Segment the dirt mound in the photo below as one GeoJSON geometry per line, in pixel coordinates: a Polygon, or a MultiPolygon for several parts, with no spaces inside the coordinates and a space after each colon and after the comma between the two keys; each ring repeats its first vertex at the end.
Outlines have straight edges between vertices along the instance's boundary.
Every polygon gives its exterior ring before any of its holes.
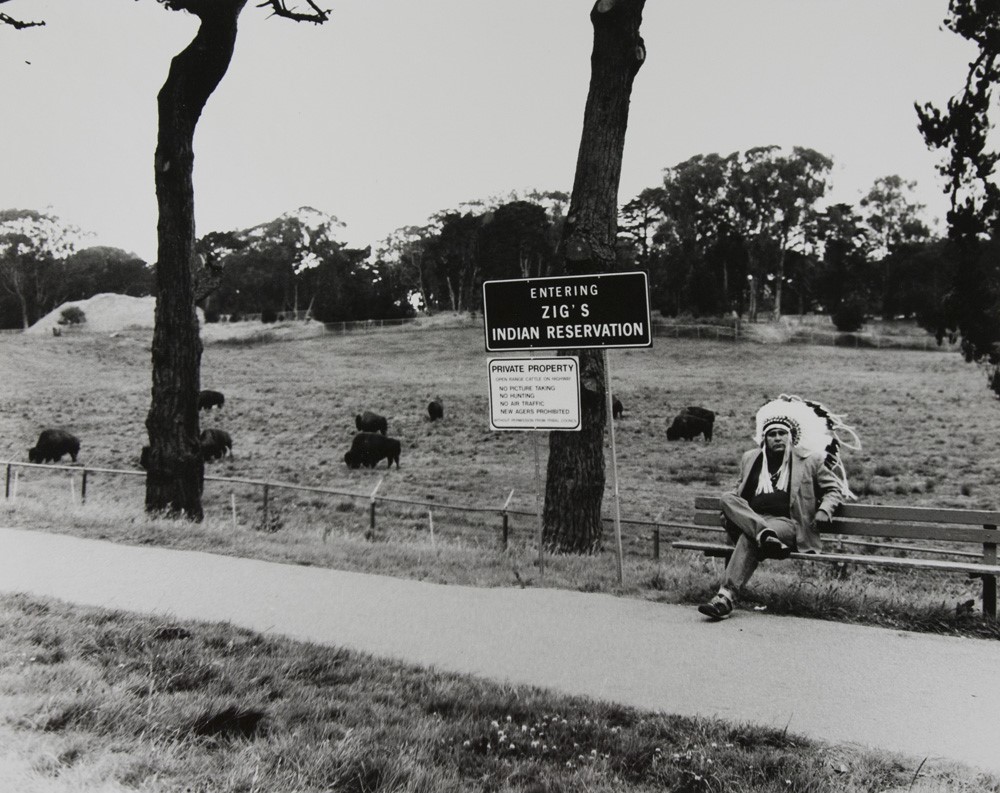
{"type": "MultiPolygon", "coordinates": [[[[132,328],[154,328],[155,297],[134,297],[112,293],[101,293],[85,300],[67,302],[61,305],[40,319],[25,332],[29,334],[52,335],[52,328],[58,328],[63,332],[114,332],[132,328]],[[77,307],[83,311],[86,320],[82,324],[70,326],[58,324],[63,311],[70,307],[77,307]]],[[[198,308],[199,320],[203,322],[203,312],[198,308]]]]}

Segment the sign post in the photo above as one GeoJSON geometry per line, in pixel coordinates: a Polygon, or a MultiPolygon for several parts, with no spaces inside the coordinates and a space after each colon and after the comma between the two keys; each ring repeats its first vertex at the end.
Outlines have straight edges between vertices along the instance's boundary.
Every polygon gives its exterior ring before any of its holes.
{"type": "Polygon", "coordinates": [[[613,494],[615,511],[614,519],[617,559],[617,571],[619,583],[623,584],[623,552],[621,530],[620,494],[618,477],[613,404],[613,398],[611,384],[610,362],[607,350],[603,350],[605,368],[607,401],[607,406],[612,454],[613,494]]]}
{"type": "MultiPolygon", "coordinates": [[[[603,349],[614,490],[616,551],[619,583],[623,583],[623,551],[621,533],[620,502],[612,394],[608,348],[651,347],[652,341],[647,275],[643,272],[631,272],[488,281],[483,283],[483,307],[485,342],[487,352],[563,349],[603,349]]],[[[571,355],[550,359],[490,359],[491,429],[580,430],[579,359],[571,355]],[[545,373],[552,376],[546,381],[528,378],[545,373]],[[570,380],[575,391],[575,405],[569,394],[570,380]],[[572,368],[561,369],[560,364],[572,360],[572,368]]],[[[542,521],[536,493],[536,509],[539,513],[539,562],[542,566],[542,521]]],[[[535,445],[536,478],[540,480],[537,441],[535,445]]]]}

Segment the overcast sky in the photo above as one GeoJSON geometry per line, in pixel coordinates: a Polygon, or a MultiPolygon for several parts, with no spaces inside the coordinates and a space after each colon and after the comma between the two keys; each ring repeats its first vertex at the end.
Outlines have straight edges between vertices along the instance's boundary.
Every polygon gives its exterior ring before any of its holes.
{"type": "MultiPolygon", "coordinates": [[[[329,0],[331,21],[318,27],[268,17],[252,0],[244,12],[234,62],[203,114],[194,142],[197,233],[246,228],[306,204],[343,220],[342,241],[362,246],[461,202],[522,189],[571,189],[589,75],[591,0],[329,0]]],[[[766,144],[808,146],[834,158],[831,199],[856,203],[877,177],[895,173],[918,181],[929,219],[943,216],[946,207],[935,166],[940,157],[927,151],[917,130],[913,101],[943,102],[960,87],[972,50],[961,38],[941,28],[948,0],[649,0],[642,27],[648,55],[634,86],[619,198],[622,203],[661,180],[662,169],[699,153],[726,153],[766,144]]],[[[173,56],[192,39],[197,20],[148,0],[12,0],[5,12],[48,21],[47,26],[18,32],[0,26],[0,208],[46,209],[94,234],[90,241],[130,249],[149,261],[155,260],[156,211],[152,168],[156,123],[155,98],[173,56]]]]}

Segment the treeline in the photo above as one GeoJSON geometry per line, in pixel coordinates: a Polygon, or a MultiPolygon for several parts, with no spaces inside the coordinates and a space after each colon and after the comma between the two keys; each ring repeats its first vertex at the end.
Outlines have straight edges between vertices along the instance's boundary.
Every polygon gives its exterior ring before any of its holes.
{"type": "Polygon", "coordinates": [[[734,314],[754,319],[760,314],[827,312],[842,330],[856,330],[867,315],[915,317],[932,326],[955,268],[946,244],[933,238],[921,217],[922,207],[911,198],[915,185],[892,175],[877,179],[858,206],[843,204],[823,205],[833,160],[813,150],[797,147],[788,152],[769,145],[727,155],[700,155],[665,169],[662,184],[643,191],[621,209],[621,259],[649,272],[653,305],[668,316],[734,314]]]}
{"type": "Polygon", "coordinates": [[[32,210],[2,210],[0,214],[0,328],[26,328],[64,302],[85,299],[101,292],[112,292],[134,296],[145,296],[151,294],[153,274],[146,262],[134,255],[113,247],[91,247],[78,250],[79,230],[64,224],[55,216],[32,210]]]}
{"type": "Polygon", "coordinates": [[[232,319],[247,314],[260,314],[265,317],[287,312],[308,310],[313,318],[326,322],[411,316],[413,309],[394,269],[372,259],[370,248],[350,249],[335,239],[343,225],[334,217],[310,208],[301,208],[269,222],[243,231],[211,233],[199,239],[196,248],[203,261],[203,271],[220,270],[219,285],[202,303],[208,322],[226,314],[232,319]]]}
{"type": "MultiPolygon", "coordinates": [[[[617,266],[620,270],[642,269],[649,274],[652,305],[666,316],[736,315],[748,318],[817,311],[829,313],[841,329],[854,330],[870,315],[914,317],[931,330],[942,326],[956,266],[947,243],[932,236],[912,195],[914,186],[893,175],[878,179],[857,206],[824,204],[833,161],[814,150],[797,147],[789,151],[770,146],[725,155],[699,155],[664,170],[662,182],[625,203],[620,212],[617,266]]],[[[201,304],[209,320],[251,314],[271,315],[306,310],[319,321],[399,318],[419,311],[479,311],[483,280],[561,275],[562,259],[557,250],[570,199],[567,193],[548,191],[475,202],[438,213],[422,225],[401,228],[373,247],[354,250],[336,240],[343,225],[334,217],[306,207],[247,230],[208,233],[197,242],[196,279],[215,288],[201,304]]],[[[108,291],[141,296],[152,292],[152,267],[117,248],[74,249],[76,230],[64,228],[56,218],[33,211],[11,210],[0,214],[0,327],[27,326],[61,303],[108,291]]]]}

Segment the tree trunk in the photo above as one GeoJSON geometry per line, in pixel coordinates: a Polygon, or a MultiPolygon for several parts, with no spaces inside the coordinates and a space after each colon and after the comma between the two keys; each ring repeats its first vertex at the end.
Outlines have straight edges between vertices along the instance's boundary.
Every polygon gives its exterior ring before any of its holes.
{"type": "Polygon", "coordinates": [[[783,243],[779,252],[777,268],[773,312],[773,319],[776,323],[781,317],[781,304],[785,266],[786,251],[783,243]]]}
{"type": "Polygon", "coordinates": [[[17,294],[21,310],[22,320],[22,330],[28,330],[31,324],[29,316],[29,310],[27,300],[23,293],[19,292],[17,294]]]}
{"type": "MultiPolygon", "coordinates": [[[[573,275],[611,271],[614,265],[620,174],[633,80],[645,58],[645,48],[639,30],[645,0],[598,0],[590,14],[594,32],[590,82],[570,208],[564,225],[561,242],[567,274],[573,275]]],[[[601,548],[603,530],[601,512],[605,484],[604,433],[607,420],[604,364],[601,350],[564,351],[580,357],[582,427],[579,432],[550,432],[543,524],[543,543],[552,550],[589,554],[601,548]]]]}
{"type": "Polygon", "coordinates": [[[201,346],[192,272],[195,238],[193,175],[193,136],[201,111],[229,67],[236,39],[238,17],[247,0],[192,0],[185,7],[200,18],[199,30],[190,45],[173,59],[168,76],[158,96],[158,137],[154,163],[159,218],[156,272],[156,303],[152,355],[152,397],[146,424],[150,445],[146,488],[146,509],[201,520],[204,464],[200,448],[197,398],[200,385],[201,346]]]}

